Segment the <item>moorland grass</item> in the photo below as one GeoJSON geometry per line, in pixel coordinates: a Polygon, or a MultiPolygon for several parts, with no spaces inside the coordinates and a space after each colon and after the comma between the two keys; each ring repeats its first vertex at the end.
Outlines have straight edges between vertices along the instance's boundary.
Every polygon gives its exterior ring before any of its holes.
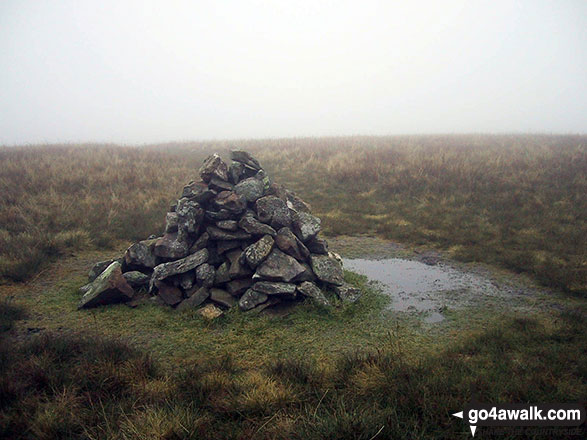
{"type": "MultiPolygon", "coordinates": [[[[59,332],[50,331],[29,338],[8,338],[6,331],[0,333],[0,438],[15,439],[254,439],[452,439],[469,437],[468,427],[451,415],[472,398],[485,402],[553,402],[583,401],[587,398],[584,309],[555,314],[552,318],[520,317],[507,314],[495,320],[487,327],[453,335],[446,343],[421,352],[411,350],[412,344],[401,331],[393,332],[376,347],[349,344],[347,352],[318,358],[311,343],[305,353],[259,356],[255,363],[241,362],[241,351],[227,351],[215,357],[204,352],[188,361],[169,364],[162,357],[103,331],[59,332]]],[[[10,321],[23,317],[3,303],[0,307],[4,330],[10,329],[10,321]]],[[[192,338],[212,337],[231,325],[229,319],[216,324],[210,333],[192,332],[192,338]]],[[[247,336],[252,328],[245,324],[240,333],[247,336]]],[[[283,332],[279,325],[264,331],[283,332]]],[[[303,326],[301,320],[291,325],[295,329],[303,326]]],[[[357,324],[350,317],[346,325],[357,324]]],[[[520,438],[506,434],[502,438],[520,438]]]]}
{"type": "Polygon", "coordinates": [[[137,240],[162,231],[165,212],[185,183],[197,177],[197,170],[206,154],[218,151],[226,157],[230,148],[247,149],[257,156],[274,180],[294,190],[311,203],[316,214],[321,217],[325,234],[372,234],[413,244],[441,248],[459,260],[485,262],[528,273],[544,284],[582,295],[587,291],[587,274],[585,237],[587,233],[587,138],[583,136],[553,136],[541,135],[509,136],[470,135],[466,136],[364,137],[255,140],[156,145],[137,148],[108,145],[55,145],[0,148],[0,278],[26,280],[53,258],[75,250],[90,248],[107,248],[122,240],[137,240]]]}

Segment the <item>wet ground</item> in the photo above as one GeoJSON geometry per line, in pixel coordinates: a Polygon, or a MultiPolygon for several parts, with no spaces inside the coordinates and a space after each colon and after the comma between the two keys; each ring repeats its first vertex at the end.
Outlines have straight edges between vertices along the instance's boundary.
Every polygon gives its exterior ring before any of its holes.
{"type": "Polygon", "coordinates": [[[545,294],[544,290],[532,284],[522,276],[476,264],[466,264],[455,262],[434,251],[418,251],[399,244],[371,237],[337,237],[329,239],[330,248],[342,256],[345,269],[367,276],[371,283],[391,297],[390,309],[401,314],[417,315],[426,323],[438,323],[444,320],[447,311],[462,309],[468,307],[482,307],[488,305],[497,305],[524,310],[531,306],[529,299],[545,294]]]}

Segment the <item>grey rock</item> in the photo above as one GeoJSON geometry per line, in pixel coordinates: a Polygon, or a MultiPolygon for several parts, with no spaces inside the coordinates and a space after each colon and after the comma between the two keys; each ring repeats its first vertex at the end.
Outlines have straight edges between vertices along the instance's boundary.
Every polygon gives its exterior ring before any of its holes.
{"type": "Polygon", "coordinates": [[[193,287],[194,283],[196,280],[196,273],[192,270],[190,271],[189,271],[179,275],[179,286],[185,291],[187,291],[193,287]]]}
{"type": "Polygon", "coordinates": [[[270,235],[265,235],[260,239],[256,242],[247,247],[243,252],[244,258],[246,262],[251,269],[254,269],[266,259],[273,248],[274,240],[270,235]]]}
{"type": "Polygon", "coordinates": [[[306,247],[287,226],[279,230],[277,235],[275,239],[275,243],[280,250],[291,256],[295,258],[299,261],[305,261],[309,257],[310,253],[306,247]]]}
{"type": "Polygon", "coordinates": [[[166,215],[166,223],[165,232],[168,233],[177,232],[178,228],[178,216],[176,212],[168,212],[166,215]]]}
{"type": "Polygon", "coordinates": [[[327,283],[337,285],[343,285],[344,277],[342,266],[338,260],[327,255],[317,255],[311,254],[311,266],[318,279],[327,283]]]}
{"type": "Polygon", "coordinates": [[[186,292],[187,298],[180,303],[177,307],[177,310],[183,310],[198,307],[209,297],[210,293],[208,289],[204,287],[194,287],[186,292]]]}
{"type": "Polygon", "coordinates": [[[90,270],[88,274],[88,280],[90,283],[96,279],[105,269],[113,263],[114,262],[119,260],[116,259],[111,259],[107,260],[101,261],[95,264],[94,265],[90,270]]]}
{"type": "Polygon", "coordinates": [[[166,304],[170,306],[174,306],[182,302],[183,298],[183,294],[180,288],[172,285],[169,285],[162,281],[156,281],[155,285],[157,286],[158,292],[157,296],[166,304]]]}
{"type": "Polygon", "coordinates": [[[297,212],[304,212],[311,213],[311,209],[310,205],[297,196],[293,192],[286,190],[286,198],[287,198],[286,202],[289,208],[297,212]]]}
{"type": "Polygon", "coordinates": [[[221,229],[231,231],[235,231],[237,230],[239,226],[237,221],[235,220],[221,220],[216,222],[216,226],[221,229]]]}
{"type": "Polygon", "coordinates": [[[155,246],[157,242],[157,239],[151,240],[143,240],[130,246],[126,251],[124,256],[125,266],[131,269],[140,269],[144,268],[153,269],[159,262],[157,257],[155,254],[155,246]]]}
{"type": "Polygon", "coordinates": [[[246,215],[241,218],[239,222],[239,226],[248,233],[254,235],[269,235],[274,236],[277,234],[274,228],[266,224],[262,223],[253,216],[251,215],[246,215]]]}
{"type": "Polygon", "coordinates": [[[234,307],[237,303],[237,301],[230,293],[225,290],[216,288],[212,288],[210,291],[210,299],[215,302],[219,304],[228,308],[234,307]]]}
{"type": "Polygon", "coordinates": [[[138,288],[146,286],[149,284],[150,276],[138,271],[130,271],[123,273],[123,276],[129,285],[134,288],[138,288]]]}
{"type": "Polygon", "coordinates": [[[232,279],[241,278],[252,274],[252,270],[243,262],[243,258],[240,257],[244,254],[239,250],[228,252],[228,256],[231,263],[229,271],[229,275],[232,279]],[[239,255],[235,259],[234,255],[239,255]]]}
{"type": "Polygon", "coordinates": [[[153,252],[154,255],[162,258],[175,259],[182,258],[188,255],[189,247],[185,237],[179,237],[178,233],[168,233],[156,240],[153,252]]]}
{"type": "Polygon", "coordinates": [[[276,282],[264,281],[260,281],[253,284],[252,289],[259,292],[269,295],[294,295],[296,290],[297,285],[290,283],[276,282]]]}
{"type": "Polygon", "coordinates": [[[218,154],[213,154],[204,160],[202,165],[199,170],[199,173],[203,181],[207,183],[213,178],[211,177],[216,177],[226,181],[228,180],[228,169],[226,165],[223,161],[218,154]]]}
{"type": "Polygon", "coordinates": [[[205,231],[208,233],[211,240],[245,240],[251,238],[251,235],[243,231],[228,231],[212,226],[208,226],[205,231]]]}
{"type": "Polygon", "coordinates": [[[220,240],[216,242],[217,251],[219,255],[221,255],[229,250],[241,247],[241,241],[237,240],[220,240]]]}
{"type": "Polygon", "coordinates": [[[213,199],[212,203],[215,208],[219,210],[223,209],[233,214],[237,215],[242,213],[246,208],[246,200],[241,196],[233,191],[222,191],[213,199]]]}
{"type": "Polygon", "coordinates": [[[194,234],[198,233],[204,219],[204,209],[196,202],[186,198],[183,198],[178,201],[177,210],[176,208],[178,227],[179,233],[194,234]]]}
{"type": "Polygon", "coordinates": [[[232,161],[228,169],[229,181],[234,184],[238,184],[243,176],[245,171],[245,167],[244,164],[240,163],[241,162],[232,161]]]}
{"type": "Polygon", "coordinates": [[[207,249],[202,249],[193,254],[178,260],[161,264],[155,267],[151,279],[150,291],[152,289],[155,282],[171,276],[187,272],[206,262],[208,259],[209,254],[207,249]]]}
{"type": "Polygon", "coordinates": [[[306,246],[309,251],[314,254],[324,254],[324,255],[328,254],[328,245],[326,240],[317,237],[313,237],[305,243],[306,246]]]}
{"type": "Polygon", "coordinates": [[[196,277],[197,281],[205,287],[211,287],[214,283],[215,276],[215,272],[214,267],[207,263],[203,263],[196,268],[196,277]]]}
{"type": "Polygon", "coordinates": [[[305,243],[306,242],[317,235],[319,233],[321,226],[321,220],[318,218],[306,212],[296,212],[293,218],[293,227],[294,231],[301,241],[305,243]]]}
{"type": "Polygon", "coordinates": [[[289,282],[301,273],[304,272],[304,267],[296,260],[292,257],[284,253],[278,249],[274,248],[270,254],[262,264],[258,267],[253,279],[263,279],[271,281],[280,281],[289,282]]]}
{"type": "Polygon", "coordinates": [[[225,209],[221,209],[219,210],[206,210],[205,213],[205,218],[213,222],[221,220],[231,219],[235,215],[229,211],[225,209]]]}
{"type": "Polygon", "coordinates": [[[343,302],[349,303],[353,303],[357,301],[362,294],[361,290],[346,283],[341,284],[343,285],[337,286],[333,286],[334,291],[343,302]]]}
{"type": "Polygon", "coordinates": [[[184,187],[182,194],[182,198],[187,198],[201,204],[205,204],[216,195],[216,192],[210,189],[206,183],[202,182],[192,182],[184,187]]]}
{"type": "Polygon", "coordinates": [[[120,262],[115,261],[108,266],[86,289],[79,303],[78,308],[89,308],[109,304],[125,302],[129,301],[134,296],[134,291],[123,276],[121,268],[122,266],[120,262]]]}
{"type": "Polygon", "coordinates": [[[262,180],[258,180],[255,176],[251,178],[248,178],[241,181],[234,187],[234,192],[243,197],[247,202],[252,203],[258,199],[263,196],[264,190],[264,183],[262,180]]]}
{"type": "Polygon", "coordinates": [[[289,227],[291,224],[291,219],[290,212],[285,202],[280,198],[273,196],[266,196],[257,200],[255,205],[258,219],[262,222],[270,225],[274,228],[278,229],[285,226],[289,227]]]}
{"type": "Polygon", "coordinates": [[[252,278],[244,278],[242,279],[238,279],[231,281],[226,284],[226,290],[233,296],[237,297],[243,294],[246,290],[250,288],[253,283],[252,278]]]}
{"type": "Polygon", "coordinates": [[[212,178],[208,184],[209,188],[217,192],[227,191],[231,191],[234,187],[235,186],[231,183],[227,181],[220,179],[216,177],[212,177],[212,178]]]}
{"type": "Polygon", "coordinates": [[[317,303],[326,306],[330,306],[330,303],[324,294],[313,282],[305,281],[300,284],[297,288],[298,292],[305,296],[313,299],[317,303]]]}
{"type": "Polygon", "coordinates": [[[301,273],[292,280],[292,282],[296,282],[297,283],[305,281],[310,281],[314,282],[317,279],[309,264],[305,262],[304,262],[299,263],[303,266],[304,270],[305,271],[301,273]]]}
{"type": "Polygon", "coordinates": [[[267,301],[268,297],[266,294],[255,291],[256,290],[248,289],[243,295],[238,302],[239,307],[244,311],[250,310],[259,305],[267,301]]]}
{"type": "Polygon", "coordinates": [[[208,233],[204,231],[200,236],[189,249],[189,253],[192,254],[198,251],[207,247],[210,238],[208,233]]]}
{"type": "Polygon", "coordinates": [[[220,285],[230,281],[230,277],[229,272],[230,264],[229,262],[225,262],[220,265],[215,274],[214,285],[220,285]]]}
{"type": "Polygon", "coordinates": [[[231,160],[234,161],[239,162],[255,170],[260,170],[261,166],[257,160],[249,153],[245,151],[237,150],[232,150],[230,153],[231,160]]]}

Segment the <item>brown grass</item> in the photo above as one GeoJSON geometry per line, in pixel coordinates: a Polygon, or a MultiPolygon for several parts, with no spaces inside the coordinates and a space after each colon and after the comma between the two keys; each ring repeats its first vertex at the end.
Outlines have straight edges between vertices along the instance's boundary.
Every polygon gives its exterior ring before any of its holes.
{"type": "Polygon", "coordinates": [[[161,232],[167,206],[177,197],[185,183],[196,178],[201,159],[216,150],[225,155],[232,147],[246,149],[257,156],[273,178],[298,192],[322,218],[325,232],[329,234],[373,234],[414,244],[443,248],[458,259],[481,261],[529,273],[545,284],[583,295],[587,290],[587,261],[585,239],[587,232],[587,136],[408,136],[402,137],[361,137],[210,142],[147,146],[139,148],[108,145],[49,145],[0,149],[0,277],[23,280],[35,273],[48,259],[76,249],[107,247],[120,240],[136,240],[161,232]]]}

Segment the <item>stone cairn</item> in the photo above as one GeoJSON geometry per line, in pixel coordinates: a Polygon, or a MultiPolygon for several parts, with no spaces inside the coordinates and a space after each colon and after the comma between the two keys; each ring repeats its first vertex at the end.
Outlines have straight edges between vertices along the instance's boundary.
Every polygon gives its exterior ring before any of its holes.
{"type": "Polygon", "coordinates": [[[327,242],[319,236],[321,221],[310,213],[310,206],[292,192],[271,181],[257,160],[245,151],[232,151],[230,167],[216,154],[209,156],[198,171],[202,180],[185,185],[180,198],[166,214],[165,234],[161,237],[152,236],[129,247],[122,258],[98,262],[89,272],[89,283],[81,288],[83,295],[78,308],[87,308],[108,304],[125,302],[132,306],[148,300],[180,309],[198,308],[199,313],[210,318],[220,316],[225,309],[237,306],[244,311],[260,310],[280,304],[309,299],[323,306],[332,305],[324,291],[334,292],[343,302],[355,302],[361,293],[343,281],[342,259],[328,250],[327,242]]]}

